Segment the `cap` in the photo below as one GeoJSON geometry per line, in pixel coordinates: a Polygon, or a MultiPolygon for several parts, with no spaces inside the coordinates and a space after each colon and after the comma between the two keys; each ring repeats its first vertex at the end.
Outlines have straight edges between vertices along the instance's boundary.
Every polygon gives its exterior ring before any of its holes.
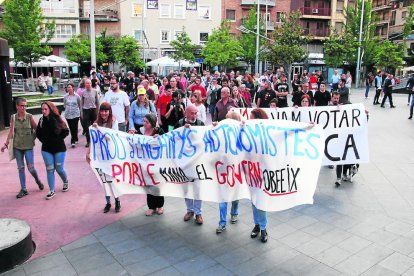
{"type": "Polygon", "coordinates": [[[138,95],[145,95],[146,93],[146,92],[145,88],[139,88],[138,91],[138,95]]]}

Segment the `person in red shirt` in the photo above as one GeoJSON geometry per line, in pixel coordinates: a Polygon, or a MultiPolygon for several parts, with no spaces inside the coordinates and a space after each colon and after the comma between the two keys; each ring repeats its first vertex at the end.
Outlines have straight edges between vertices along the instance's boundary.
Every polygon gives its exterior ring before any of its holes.
{"type": "Polygon", "coordinates": [[[167,108],[168,104],[170,104],[172,100],[172,89],[171,87],[168,83],[165,87],[164,92],[158,100],[156,106],[157,110],[158,122],[159,125],[163,130],[166,134],[168,131],[168,119],[164,116],[167,112],[167,108]]]}
{"type": "Polygon", "coordinates": [[[309,84],[310,90],[312,90],[316,91],[318,88],[318,80],[315,70],[312,74],[312,75],[309,80],[309,84]]]}
{"type": "Polygon", "coordinates": [[[197,90],[200,90],[203,103],[206,101],[207,97],[207,93],[205,88],[201,84],[201,79],[200,77],[196,77],[195,81],[188,87],[188,91],[189,89],[192,93],[193,92],[197,90]]]}

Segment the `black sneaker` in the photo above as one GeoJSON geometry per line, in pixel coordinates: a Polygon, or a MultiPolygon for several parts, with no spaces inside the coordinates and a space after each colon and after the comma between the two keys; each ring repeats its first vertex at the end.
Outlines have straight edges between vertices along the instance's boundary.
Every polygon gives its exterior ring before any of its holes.
{"type": "Polygon", "coordinates": [[[111,204],[107,203],[104,208],[103,212],[105,213],[109,212],[110,208],[111,208],[111,204]]]}
{"type": "Polygon", "coordinates": [[[75,148],[75,143],[71,143],[71,148],[75,148]]]}
{"type": "Polygon", "coordinates": [[[51,199],[55,196],[55,192],[53,191],[51,191],[47,194],[46,199],[49,200],[51,199]]]}
{"type": "Polygon", "coordinates": [[[63,192],[67,192],[69,188],[68,185],[67,181],[66,183],[63,184],[63,189],[62,190],[63,192]]]}
{"type": "Polygon", "coordinates": [[[23,197],[27,195],[28,195],[28,194],[27,190],[21,189],[20,192],[16,195],[16,199],[17,197],[18,199],[23,197]]]}
{"type": "Polygon", "coordinates": [[[87,148],[89,148],[89,143],[88,143],[84,146],[87,148]]]}
{"type": "Polygon", "coordinates": [[[44,190],[44,185],[39,181],[37,182],[36,182],[40,190],[44,190]]]}
{"type": "Polygon", "coordinates": [[[120,202],[121,201],[117,200],[115,202],[115,212],[120,212],[121,207],[120,202]]]}
{"type": "Polygon", "coordinates": [[[216,234],[219,234],[226,230],[226,225],[219,225],[216,229],[216,234]]]}
{"type": "Polygon", "coordinates": [[[261,241],[262,243],[266,243],[268,239],[268,235],[266,230],[267,229],[263,230],[260,231],[261,235],[261,241]]]}
{"type": "Polygon", "coordinates": [[[251,238],[256,238],[258,235],[260,231],[260,228],[258,224],[256,224],[253,229],[251,233],[251,238]]]}

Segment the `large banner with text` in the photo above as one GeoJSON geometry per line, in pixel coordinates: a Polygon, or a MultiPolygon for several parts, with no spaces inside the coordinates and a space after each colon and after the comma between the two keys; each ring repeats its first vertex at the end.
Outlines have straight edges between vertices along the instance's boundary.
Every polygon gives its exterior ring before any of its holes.
{"type": "MultiPolygon", "coordinates": [[[[312,122],[322,126],[324,130],[325,141],[324,142],[324,157],[322,163],[324,165],[367,163],[369,162],[369,149],[368,136],[367,117],[364,106],[361,102],[360,104],[355,104],[332,106],[311,107],[269,108],[264,108],[270,119],[277,120],[285,120],[310,123],[312,122]]],[[[242,118],[249,119],[252,108],[240,108],[233,110],[242,114],[242,118]]]]}
{"type": "Polygon", "coordinates": [[[325,140],[322,127],[317,125],[287,121],[261,120],[250,120],[245,123],[233,120],[224,120],[216,126],[200,126],[182,127],[157,137],[129,134],[105,128],[90,128],[91,142],[91,166],[108,195],[137,194],[147,193],[157,195],[197,199],[216,202],[228,202],[239,199],[249,199],[259,210],[274,211],[284,210],[302,204],[312,204],[322,160],[325,140]]]}

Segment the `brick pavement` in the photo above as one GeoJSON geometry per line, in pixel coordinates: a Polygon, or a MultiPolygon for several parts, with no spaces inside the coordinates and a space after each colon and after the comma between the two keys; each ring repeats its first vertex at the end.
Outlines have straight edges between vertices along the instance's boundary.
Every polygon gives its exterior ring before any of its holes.
{"type": "Polygon", "coordinates": [[[218,204],[207,202],[203,203],[204,226],[198,226],[191,222],[181,221],[185,211],[184,199],[166,198],[165,214],[161,216],[144,217],[145,208],[140,208],[127,216],[49,254],[18,267],[4,275],[187,275],[191,274],[206,275],[414,275],[414,174],[412,170],[414,161],[414,122],[407,119],[408,111],[405,95],[394,95],[397,109],[382,109],[378,106],[372,106],[372,99],[363,101],[362,90],[357,90],[350,96],[353,102],[364,101],[371,114],[369,123],[370,163],[361,165],[359,173],[355,177],[353,183],[347,183],[338,188],[334,187],[335,171],[322,167],[313,205],[298,206],[287,211],[268,213],[269,242],[265,244],[248,236],[253,225],[250,204],[245,200],[241,201],[239,221],[236,225],[229,224],[225,233],[216,236],[215,231],[218,221],[218,204]]]}

